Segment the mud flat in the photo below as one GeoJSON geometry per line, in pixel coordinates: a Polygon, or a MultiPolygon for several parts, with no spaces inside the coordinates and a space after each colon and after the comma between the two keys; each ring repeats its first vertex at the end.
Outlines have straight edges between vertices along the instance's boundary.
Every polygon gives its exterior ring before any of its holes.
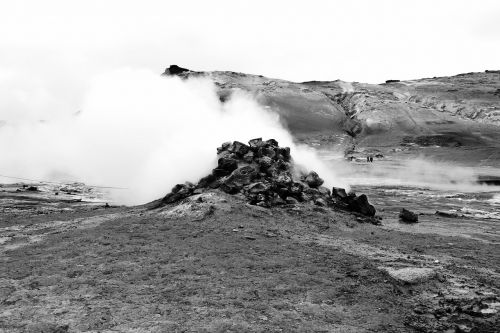
{"type": "MultiPolygon", "coordinates": [[[[364,217],[347,212],[309,205],[288,205],[278,208],[263,208],[246,204],[244,198],[213,190],[155,210],[142,207],[104,207],[103,203],[67,202],[48,201],[39,193],[23,193],[23,198],[13,198],[11,193],[0,192],[4,210],[0,217],[0,332],[307,332],[496,332],[499,325],[499,286],[500,249],[496,239],[480,239],[460,233],[415,232],[419,227],[426,228],[425,218],[418,225],[395,228],[389,218],[384,218],[380,227],[366,222],[364,217]],[[20,205],[28,196],[33,205],[20,205]],[[63,205],[64,209],[53,209],[54,205],[63,205]]],[[[447,228],[467,223],[460,219],[447,219],[447,228]]]]}

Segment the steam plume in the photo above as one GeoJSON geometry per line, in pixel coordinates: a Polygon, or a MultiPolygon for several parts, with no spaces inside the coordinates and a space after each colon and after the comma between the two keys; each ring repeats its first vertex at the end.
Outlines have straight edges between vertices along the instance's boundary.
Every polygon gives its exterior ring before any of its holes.
{"type": "Polygon", "coordinates": [[[195,181],[209,173],[216,163],[215,148],[225,141],[239,140],[244,142],[256,137],[275,138],[283,146],[290,146],[296,163],[318,172],[325,180],[327,185],[346,186],[319,160],[314,151],[302,146],[294,145],[291,135],[281,126],[277,115],[261,108],[253,99],[242,92],[236,91],[228,102],[221,104],[216,94],[214,84],[207,79],[199,78],[184,80],[174,77],[165,78],[149,71],[124,69],[96,77],[92,81],[81,112],[73,117],[59,118],[43,123],[1,127],[0,132],[0,148],[5,157],[0,163],[0,171],[26,177],[44,178],[56,175],[66,175],[87,183],[126,187],[131,190],[119,192],[116,197],[117,202],[129,204],[139,204],[162,197],[176,182],[195,181]]]}

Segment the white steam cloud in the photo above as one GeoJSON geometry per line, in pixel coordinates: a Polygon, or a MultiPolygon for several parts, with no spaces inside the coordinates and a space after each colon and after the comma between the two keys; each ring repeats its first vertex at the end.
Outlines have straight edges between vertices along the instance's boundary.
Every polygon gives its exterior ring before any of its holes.
{"type": "Polygon", "coordinates": [[[3,156],[0,162],[0,173],[29,178],[60,180],[64,177],[98,185],[125,187],[130,190],[117,192],[116,202],[128,204],[140,204],[162,197],[177,183],[188,181],[194,182],[209,173],[216,164],[216,149],[222,142],[237,140],[244,142],[256,137],[274,138],[283,146],[290,146],[296,163],[308,169],[317,171],[328,186],[345,186],[326,165],[321,162],[314,151],[304,146],[294,145],[291,135],[281,126],[277,115],[264,109],[245,93],[236,91],[228,102],[222,104],[219,100],[212,82],[203,78],[184,80],[174,77],[161,77],[149,71],[125,69],[99,76],[92,79],[81,113],[68,117],[60,117],[41,123],[27,122],[15,124],[7,122],[0,129],[0,150],[3,156]]]}

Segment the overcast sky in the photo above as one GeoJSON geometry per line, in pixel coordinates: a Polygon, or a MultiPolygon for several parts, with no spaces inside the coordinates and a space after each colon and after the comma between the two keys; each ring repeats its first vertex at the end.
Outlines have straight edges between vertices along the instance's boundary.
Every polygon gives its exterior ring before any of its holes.
{"type": "Polygon", "coordinates": [[[390,79],[407,79],[447,75],[489,69],[500,69],[500,0],[465,1],[451,0],[378,1],[374,0],[356,1],[234,1],[191,1],[61,0],[5,1],[0,2],[0,102],[0,108],[14,104],[23,99],[33,108],[42,102],[55,108],[77,107],[80,95],[92,75],[121,67],[146,68],[160,74],[170,63],[196,70],[230,70],[298,81],[339,79],[350,81],[377,83],[390,79]],[[15,102],[7,95],[17,94],[15,102]]]}

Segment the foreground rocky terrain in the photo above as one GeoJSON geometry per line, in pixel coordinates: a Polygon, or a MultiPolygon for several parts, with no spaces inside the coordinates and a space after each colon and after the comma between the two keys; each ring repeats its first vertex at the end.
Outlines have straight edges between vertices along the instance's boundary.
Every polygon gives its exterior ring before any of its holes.
{"type": "Polygon", "coordinates": [[[157,209],[94,206],[90,208],[75,207],[65,211],[33,215],[30,211],[1,214],[0,332],[334,332],[443,332],[496,332],[499,324],[499,245],[455,236],[451,237],[389,230],[367,223],[347,212],[307,204],[294,204],[271,208],[248,205],[243,197],[212,190],[157,209]]]}
{"type": "Polygon", "coordinates": [[[364,210],[352,204],[359,196],[323,187],[320,174],[295,172],[289,150],[274,141],[257,139],[246,145],[239,142],[224,144],[218,149],[219,161],[217,168],[197,184],[178,185],[162,199],[141,207],[113,207],[95,199],[95,193],[81,185],[50,187],[43,184],[22,184],[4,185],[0,197],[3,213],[0,217],[0,332],[496,332],[500,324],[499,239],[476,239],[382,226],[364,197],[364,210]],[[66,195],[79,195],[74,201],[60,195],[61,189],[67,189],[66,195]]]}

